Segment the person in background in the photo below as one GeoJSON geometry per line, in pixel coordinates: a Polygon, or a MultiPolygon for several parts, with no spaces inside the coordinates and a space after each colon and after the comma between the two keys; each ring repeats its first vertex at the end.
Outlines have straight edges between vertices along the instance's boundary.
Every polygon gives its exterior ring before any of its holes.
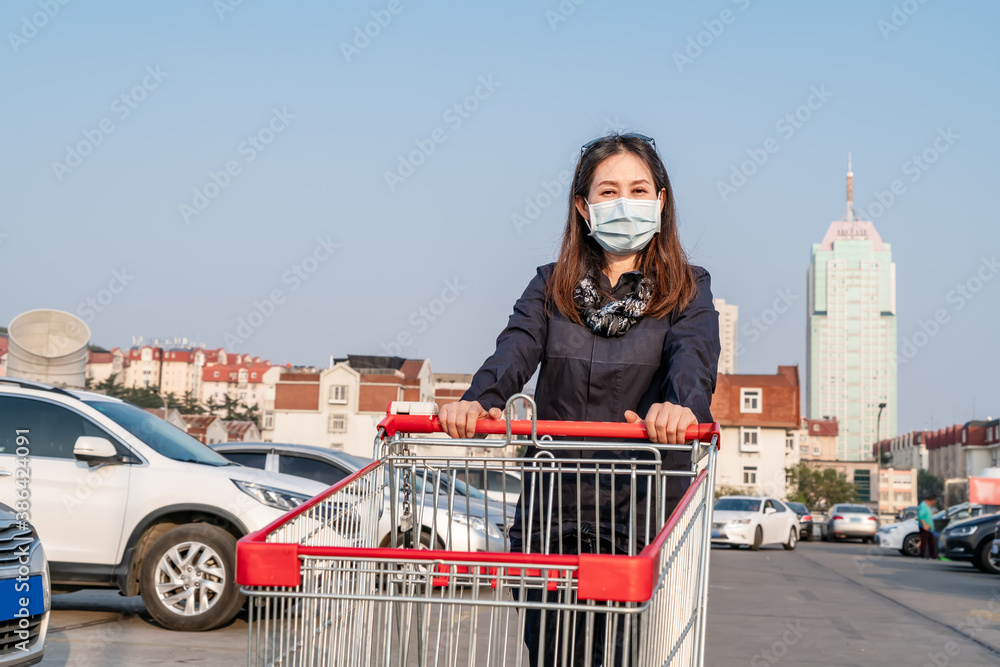
{"type": "Polygon", "coordinates": [[[935,526],[933,517],[937,502],[936,496],[932,494],[926,497],[920,504],[918,508],[918,517],[920,544],[920,557],[923,559],[936,559],[937,555],[936,540],[934,530],[935,526]]]}

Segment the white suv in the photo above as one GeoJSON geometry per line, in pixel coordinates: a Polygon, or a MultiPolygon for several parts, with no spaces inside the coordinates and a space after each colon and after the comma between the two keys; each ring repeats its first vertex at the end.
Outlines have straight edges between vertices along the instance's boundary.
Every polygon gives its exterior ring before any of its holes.
{"type": "MultiPolygon", "coordinates": [[[[245,602],[235,582],[235,547],[237,539],[268,524],[327,487],[311,480],[251,469],[233,464],[184,432],[132,404],[99,394],[53,388],[42,384],[0,377],[0,477],[13,477],[27,448],[30,516],[48,558],[53,592],[99,587],[116,588],[125,596],[140,594],[151,616],[168,629],[189,631],[213,629],[231,620],[245,602]]],[[[16,485],[0,480],[0,502],[17,507],[16,485]]]]}

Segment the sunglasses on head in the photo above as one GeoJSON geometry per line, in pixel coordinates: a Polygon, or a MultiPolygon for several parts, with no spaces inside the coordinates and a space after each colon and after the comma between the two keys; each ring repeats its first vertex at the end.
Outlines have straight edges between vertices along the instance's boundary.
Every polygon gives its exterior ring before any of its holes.
{"type": "Polygon", "coordinates": [[[588,142],[581,147],[581,155],[587,152],[593,146],[601,142],[614,139],[618,137],[625,139],[640,139],[650,144],[654,150],[656,149],[655,140],[648,136],[637,133],[625,133],[627,134],[615,135],[609,137],[605,136],[597,138],[588,142]]]}

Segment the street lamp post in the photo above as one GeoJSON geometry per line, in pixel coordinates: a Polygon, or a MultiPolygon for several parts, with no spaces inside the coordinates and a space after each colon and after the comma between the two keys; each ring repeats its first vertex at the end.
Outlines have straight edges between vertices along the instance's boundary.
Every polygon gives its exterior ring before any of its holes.
{"type": "Polygon", "coordinates": [[[881,515],[881,474],[882,468],[881,464],[882,456],[882,448],[880,436],[880,421],[882,412],[887,404],[881,401],[878,405],[876,436],[877,454],[876,453],[877,462],[877,513],[881,515]]]}

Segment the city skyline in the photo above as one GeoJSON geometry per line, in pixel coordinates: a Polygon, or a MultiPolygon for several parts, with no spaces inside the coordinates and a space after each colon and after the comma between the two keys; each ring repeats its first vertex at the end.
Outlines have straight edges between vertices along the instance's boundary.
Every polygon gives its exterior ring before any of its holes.
{"type": "MultiPolygon", "coordinates": [[[[516,0],[502,6],[410,5],[362,49],[351,40],[372,18],[368,8],[312,2],[292,7],[245,3],[220,18],[209,5],[166,4],[137,10],[104,3],[79,12],[69,5],[24,43],[1,54],[12,94],[1,133],[8,158],[0,167],[7,207],[0,223],[0,325],[27,310],[50,307],[84,315],[99,345],[127,344],[133,334],[170,334],[275,360],[318,365],[345,352],[431,358],[440,371],[467,372],[480,366],[537,266],[553,261],[568,208],[568,185],[581,145],[610,130],[637,131],[655,138],[674,188],[681,241],[692,262],[711,272],[713,294],[740,308],[737,371],[769,374],[779,364],[806,365],[804,280],[810,246],[842,208],[843,157],[853,149],[857,206],[891,241],[898,266],[899,426],[907,430],[997,413],[999,361],[987,353],[998,323],[995,258],[1000,229],[991,222],[998,194],[992,183],[1000,131],[995,121],[994,25],[1000,6],[979,2],[957,8],[927,3],[893,31],[890,4],[848,2],[835,6],[733,2],[731,23],[714,36],[719,8],[643,4],[642,19],[585,2],[554,23],[537,4],[516,0]],[[597,47],[610,31],[629,35],[610,58],[597,47]]],[[[17,34],[38,5],[11,2],[0,8],[0,25],[17,34]]]]}

